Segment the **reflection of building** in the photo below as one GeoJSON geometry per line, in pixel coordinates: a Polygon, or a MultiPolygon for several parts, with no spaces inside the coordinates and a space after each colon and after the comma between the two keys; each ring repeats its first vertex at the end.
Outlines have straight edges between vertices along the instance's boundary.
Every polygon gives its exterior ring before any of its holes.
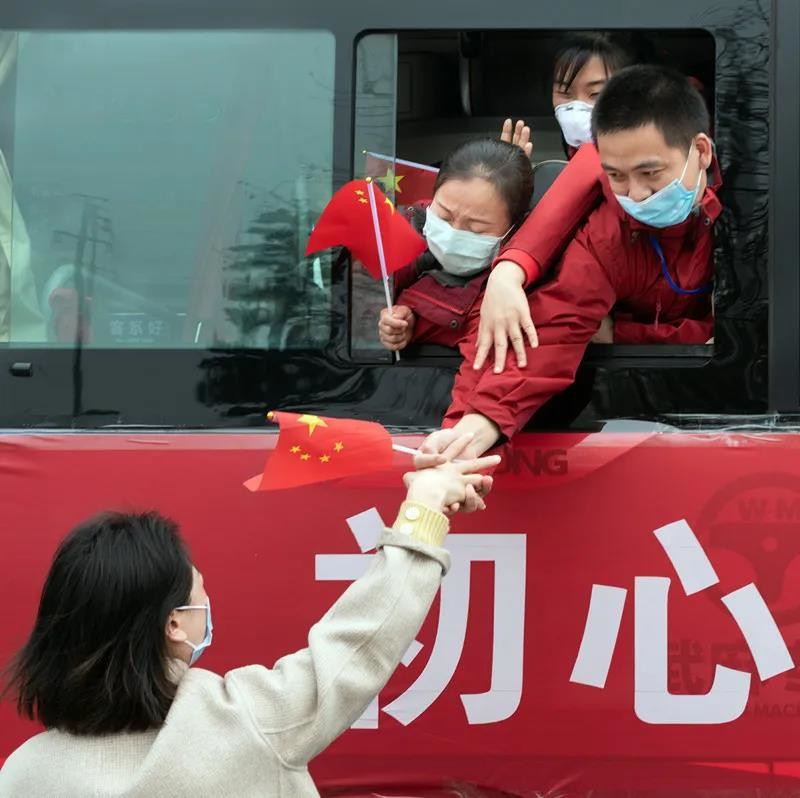
{"type": "MultiPolygon", "coordinates": [[[[21,214],[13,193],[13,182],[4,154],[0,149],[0,341],[29,342],[40,342],[45,340],[45,324],[42,315],[31,265],[30,240],[25,222],[21,214]]],[[[0,33],[0,87],[16,65],[19,44],[19,34],[6,31],[0,33]]]]}

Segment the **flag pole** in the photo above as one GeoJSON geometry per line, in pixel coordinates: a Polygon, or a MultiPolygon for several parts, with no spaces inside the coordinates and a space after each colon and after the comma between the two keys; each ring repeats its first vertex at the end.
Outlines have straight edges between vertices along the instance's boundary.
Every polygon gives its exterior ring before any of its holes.
{"type": "MultiPolygon", "coordinates": [[[[387,308],[390,317],[392,314],[392,300],[389,285],[389,278],[386,263],[381,231],[379,223],[373,182],[371,178],[366,178],[368,194],[378,253],[387,308]]],[[[395,351],[395,361],[400,359],[399,352],[395,351]]]]}
{"type": "MultiPolygon", "coordinates": [[[[413,456],[416,456],[423,453],[416,449],[411,448],[400,444],[393,443],[391,448],[395,451],[413,456]]],[[[455,459],[450,462],[457,464],[464,462],[464,460],[460,459],[455,459]]]]}

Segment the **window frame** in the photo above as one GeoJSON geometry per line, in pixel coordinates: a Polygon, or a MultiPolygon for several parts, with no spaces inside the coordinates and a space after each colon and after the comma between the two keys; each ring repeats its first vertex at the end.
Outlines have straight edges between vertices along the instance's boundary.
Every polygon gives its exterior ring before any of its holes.
{"type": "Polygon", "coordinates": [[[800,139],[800,93],[797,85],[800,66],[800,4],[785,0],[773,0],[771,34],[770,139],[769,264],[768,269],[769,293],[769,410],[778,413],[795,413],[800,411],[800,224],[800,155],[797,150],[800,139]]]}

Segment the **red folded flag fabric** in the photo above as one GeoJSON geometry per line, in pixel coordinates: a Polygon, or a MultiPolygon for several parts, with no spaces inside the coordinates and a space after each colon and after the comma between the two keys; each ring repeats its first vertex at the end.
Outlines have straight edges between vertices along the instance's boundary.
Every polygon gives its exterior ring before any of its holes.
{"type": "Polygon", "coordinates": [[[372,422],[275,411],[267,417],[280,423],[280,434],[277,445],[268,458],[263,473],[248,480],[243,484],[252,491],[280,490],[390,468],[392,463],[392,443],[390,435],[382,425],[372,422]]]}
{"type": "MultiPolygon", "coordinates": [[[[378,244],[369,197],[367,180],[355,180],[348,183],[335,193],[323,211],[310,237],[305,251],[305,255],[334,246],[345,246],[377,280],[381,278],[378,244]]],[[[417,234],[402,214],[396,212],[394,205],[373,183],[376,211],[388,274],[410,263],[427,249],[423,238],[417,234]]]]}
{"type": "Polygon", "coordinates": [[[365,175],[373,178],[386,193],[394,194],[397,205],[409,205],[422,200],[430,200],[433,196],[433,189],[439,170],[431,166],[365,151],[365,175]]]}

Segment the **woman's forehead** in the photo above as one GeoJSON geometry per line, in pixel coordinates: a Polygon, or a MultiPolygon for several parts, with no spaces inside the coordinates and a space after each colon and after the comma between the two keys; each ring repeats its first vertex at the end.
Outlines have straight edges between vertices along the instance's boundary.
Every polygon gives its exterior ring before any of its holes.
{"type": "Polygon", "coordinates": [[[435,198],[452,210],[451,205],[464,209],[469,208],[484,208],[497,206],[498,202],[502,203],[502,199],[490,181],[480,177],[476,177],[465,180],[454,178],[446,181],[439,189],[435,198]]]}
{"type": "MultiPolygon", "coordinates": [[[[609,75],[603,60],[597,55],[593,55],[588,58],[586,62],[575,76],[569,88],[575,89],[591,87],[592,83],[599,86],[607,81],[609,75]]],[[[565,88],[556,81],[555,82],[556,88],[565,88]]],[[[570,74],[572,70],[567,70],[566,74],[570,74]]]]}

